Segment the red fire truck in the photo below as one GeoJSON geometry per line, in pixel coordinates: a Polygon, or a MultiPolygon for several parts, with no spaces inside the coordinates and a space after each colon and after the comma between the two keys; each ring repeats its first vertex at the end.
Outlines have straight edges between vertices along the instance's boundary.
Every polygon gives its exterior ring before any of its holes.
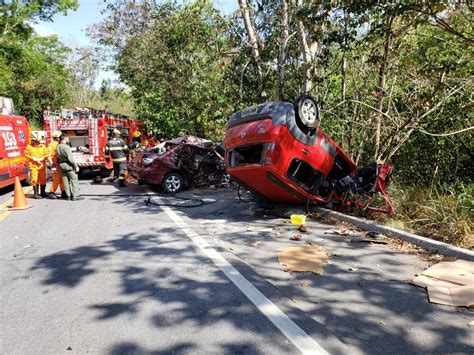
{"type": "Polygon", "coordinates": [[[107,175],[113,167],[111,159],[105,153],[105,147],[108,139],[114,129],[118,129],[122,133],[122,137],[126,143],[131,142],[133,134],[137,131],[143,132],[144,128],[143,123],[126,116],[109,113],[103,110],[97,110],[89,108],[78,108],[74,109],[65,109],[55,112],[48,110],[44,112],[44,129],[46,133],[46,142],[50,143],[52,131],[59,130],[69,135],[74,157],[79,167],[83,170],[87,169],[107,175]]]}
{"type": "Polygon", "coordinates": [[[19,177],[20,180],[26,180],[29,172],[27,159],[24,156],[24,151],[29,143],[30,129],[27,121],[25,117],[14,115],[13,108],[13,104],[11,98],[0,97],[0,189],[15,182],[15,177],[19,177]]]}

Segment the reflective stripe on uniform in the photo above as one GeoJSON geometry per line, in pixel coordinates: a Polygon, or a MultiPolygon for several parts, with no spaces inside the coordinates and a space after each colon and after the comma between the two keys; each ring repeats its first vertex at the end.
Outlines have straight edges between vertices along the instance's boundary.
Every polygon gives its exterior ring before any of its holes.
{"type": "Polygon", "coordinates": [[[108,147],[107,149],[110,151],[120,151],[126,149],[123,147],[108,147]]]}
{"type": "Polygon", "coordinates": [[[126,161],[126,157],[124,157],[120,158],[113,159],[111,160],[115,163],[116,162],[124,162],[126,161]]]}

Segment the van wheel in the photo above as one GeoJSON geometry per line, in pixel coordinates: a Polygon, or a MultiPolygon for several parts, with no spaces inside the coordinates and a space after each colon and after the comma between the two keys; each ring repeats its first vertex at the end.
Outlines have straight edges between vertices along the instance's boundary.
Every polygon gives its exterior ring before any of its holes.
{"type": "Polygon", "coordinates": [[[298,123],[305,127],[310,128],[314,128],[318,126],[320,121],[319,116],[319,108],[316,101],[312,97],[308,95],[301,95],[296,98],[294,102],[294,106],[295,110],[297,123],[298,123]]]}
{"type": "Polygon", "coordinates": [[[162,182],[162,187],[164,192],[167,193],[176,193],[182,190],[182,189],[184,185],[184,180],[183,178],[180,174],[176,173],[168,173],[164,178],[162,182]]]}

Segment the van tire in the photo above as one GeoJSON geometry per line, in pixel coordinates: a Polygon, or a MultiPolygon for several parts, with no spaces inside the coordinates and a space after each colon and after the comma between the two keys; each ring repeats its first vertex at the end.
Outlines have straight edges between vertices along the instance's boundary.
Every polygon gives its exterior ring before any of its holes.
{"type": "Polygon", "coordinates": [[[320,122],[319,115],[319,108],[317,103],[315,99],[309,95],[304,94],[297,97],[294,101],[295,117],[298,124],[310,129],[312,129],[318,126],[320,122]]]}

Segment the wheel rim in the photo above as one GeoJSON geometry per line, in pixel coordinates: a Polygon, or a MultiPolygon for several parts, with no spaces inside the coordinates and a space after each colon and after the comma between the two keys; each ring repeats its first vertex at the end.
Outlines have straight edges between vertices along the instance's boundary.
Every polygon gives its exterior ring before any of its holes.
{"type": "Polygon", "coordinates": [[[181,179],[178,177],[174,175],[172,175],[167,178],[165,182],[166,189],[171,192],[175,192],[179,190],[181,186],[181,179]]]}
{"type": "Polygon", "coordinates": [[[315,124],[317,120],[318,113],[318,109],[314,101],[310,99],[305,99],[307,100],[304,100],[301,106],[301,116],[302,120],[306,125],[310,125],[311,126],[315,124]]]}

